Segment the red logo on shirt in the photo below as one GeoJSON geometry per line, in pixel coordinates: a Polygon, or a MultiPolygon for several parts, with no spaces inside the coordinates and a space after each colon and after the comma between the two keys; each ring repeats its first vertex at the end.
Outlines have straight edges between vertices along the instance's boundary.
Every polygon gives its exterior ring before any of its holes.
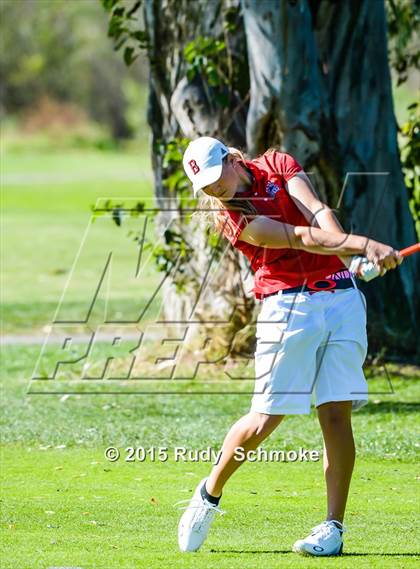
{"type": "Polygon", "coordinates": [[[200,169],[195,160],[190,160],[188,163],[192,170],[194,175],[196,175],[200,170],[200,169]]]}

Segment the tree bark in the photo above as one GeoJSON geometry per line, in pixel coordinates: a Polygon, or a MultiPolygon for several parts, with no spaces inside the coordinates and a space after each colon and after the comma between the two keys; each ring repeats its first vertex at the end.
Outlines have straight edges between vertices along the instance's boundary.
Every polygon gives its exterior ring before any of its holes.
{"type": "MultiPolygon", "coordinates": [[[[157,201],[164,209],[170,201],[177,205],[177,197],[165,190],[164,181],[167,175],[157,143],[183,136],[190,138],[205,135],[220,137],[230,145],[245,148],[252,157],[273,145],[294,155],[310,175],[321,197],[332,207],[337,207],[342,221],[347,229],[401,248],[415,242],[416,238],[401,171],[387,53],[384,3],[372,0],[338,3],[327,0],[241,0],[148,0],[145,5],[145,24],[151,35],[149,120],[153,139],[153,160],[157,201]],[[217,106],[211,89],[202,76],[188,81],[183,50],[187,43],[198,36],[224,38],[229,46],[231,61],[241,66],[239,76],[249,78],[249,103],[244,89],[234,85],[228,108],[217,106]],[[227,33],[223,25],[226,10],[234,10],[236,26],[227,33]]],[[[419,259],[414,256],[405,260],[399,269],[368,285],[361,285],[368,298],[370,347],[378,352],[383,345],[400,354],[413,354],[416,349],[418,298],[415,285],[419,276],[419,259]]],[[[201,313],[206,318],[214,310],[220,315],[231,313],[232,302],[245,307],[240,318],[232,318],[232,334],[251,321],[256,308],[248,291],[242,289],[240,279],[250,269],[247,261],[232,250],[230,256],[222,261],[224,279],[217,279],[211,286],[211,294],[201,313]],[[233,267],[232,263],[241,266],[242,276],[233,267]]],[[[187,319],[199,289],[199,281],[192,279],[189,290],[180,298],[168,280],[167,291],[176,302],[166,302],[166,315],[172,319],[187,319]]],[[[197,253],[191,262],[198,270],[206,266],[209,253],[200,228],[184,226],[177,213],[171,212],[160,215],[160,223],[166,223],[169,216],[174,216],[197,253]]]]}
{"type": "MultiPolygon", "coordinates": [[[[191,139],[205,135],[222,138],[227,144],[243,148],[245,144],[245,129],[247,109],[246,99],[242,99],[238,90],[232,85],[229,106],[224,108],[216,104],[213,90],[201,76],[187,81],[184,49],[187,44],[198,37],[223,37],[229,48],[231,61],[244,68],[238,71],[248,78],[244,32],[241,20],[239,0],[226,1],[152,0],[145,3],[145,23],[151,38],[148,56],[150,61],[150,88],[148,120],[152,130],[152,156],[157,203],[162,209],[157,219],[158,233],[170,224],[180,228],[193,253],[188,267],[184,267],[184,292],[180,295],[174,284],[176,277],[173,273],[165,282],[163,289],[164,299],[163,309],[165,319],[181,323],[193,320],[202,322],[203,332],[214,326],[214,321],[226,323],[218,339],[221,347],[230,346],[237,332],[252,320],[254,304],[253,297],[242,281],[249,272],[247,260],[229,247],[226,254],[210,267],[206,287],[203,287],[203,276],[213,253],[202,230],[197,222],[186,225],[181,212],[177,210],[180,201],[164,185],[164,179],[172,173],[165,163],[164,154],[158,150],[164,143],[185,136],[191,139]],[[223,19],[227,9],[237,17],[238,24],[234,35],[223,28],[223,19]]],[[[236,349],[243,352],[252,336],[251,331],[236,349]]]]}
{"type": "MultiPolygon", "coordinates": [[[[391,82],[387,58],[385,10],[382,2],[364,0],[346,3],[322,2],[282,2],[279,10],[272,1],[244,0],[244,17],[249,56],[251,79],[251,101],[247,124],[247,144],[252,153],[261,152],[270,140],[299,159],[306,170],[314,174],[317,189],[330,206],[341,208],[347,229],[401,248],[416,241],[399,159],[396,122],[393,109],[391,82]]],[[[399,269],[367,286],[361,285],[369,300],[369,325],[371,346],[378,351],[384,343],[395,349],[414,350],[418,298],[414,284],[419,276],[418,258],[410,257],[399,269]]]]}

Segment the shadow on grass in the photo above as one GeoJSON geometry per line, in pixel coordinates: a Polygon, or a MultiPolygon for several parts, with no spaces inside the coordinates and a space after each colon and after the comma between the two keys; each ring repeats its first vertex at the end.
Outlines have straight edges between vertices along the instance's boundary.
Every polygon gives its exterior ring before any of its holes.
{"type": "Polygon", "coordinates": [[[357,413],[367,415],[371,414],[384,413],[396,412],[401,413],[414,413],[419,412],[420,408],[420,402],[386,401],[375,404],[369,404],[361,408],[357,413]]]}
{"type": "MultiPolygon", "coordinates": [[[[248,550],[226,549],[211,549],[209,553],[220,553],[227,554],[225,553],[246,554],[290,554],[297,555],[296,553],[290,550],[274,550],[276,549],[268,550],[248,550]]],[[[340,556],[330,556],[333,557],[346,557],[361,556],[371,557],[375,556],[382,557],[419,557],[420,553],[397,553],[387,553],[377,552],[367,553],[352,552],[350,553],[344,553],[340,556]]],[[[307,555],[302,557],[310,558],[311,556],[307,555]]]]}

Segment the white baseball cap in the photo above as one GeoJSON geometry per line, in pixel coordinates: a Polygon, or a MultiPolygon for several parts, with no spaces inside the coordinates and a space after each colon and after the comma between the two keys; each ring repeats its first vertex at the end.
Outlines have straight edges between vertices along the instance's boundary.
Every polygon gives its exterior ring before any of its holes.
{"type": "Polygon", "coordinates": [[[229,152],[228,147],[218,140],[214,138],[204,136],[190,142],[184,153],[183,160],[183,166],[186,173],[193,185],[194,195],[200,189],[217,181],[220,177],[222,173],[223,163],[223,159],[229,152]]]}

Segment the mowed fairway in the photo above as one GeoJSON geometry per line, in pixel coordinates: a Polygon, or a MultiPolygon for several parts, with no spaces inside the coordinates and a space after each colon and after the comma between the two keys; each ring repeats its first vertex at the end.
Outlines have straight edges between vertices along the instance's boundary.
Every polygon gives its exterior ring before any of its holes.
{"type": "MultiPolygon", "coordinates": [[[[15,447],[6,451],[4,467],[8,473],[8,481],[4,482],[7,494],[3,541],[3,568],[81,567],[86,568],[182,567],[219,568],[264,567],[320,567],[321,561],[297,557],[290,549],[293,541],[306,535],[310,527],[321,520],[324,513],[324,491],[319,464],[302,463],[288,464],[248,464],[232,479],[222,503],[227,514],[216,519],[208,539],[200,551],[193,554],[179,553],[177,542],[177,524],[180,513],[173,504],[192,493],[199,480],[209,470],[205,465],[176,463],[172,460],[165,463],[107,464],[100,450],[72,449],[62,450],[34,448],[30,450],[15,447]]],[[[376,460],[363,460],[357,465],[347,520],[349,531],[346,537],[345,556],[339,560],[328,559],[325,563],[330,567],[416,567],[416,525],[413,518],[412,490],[417,469],[414,464],[397,464],[376,460]]]]}
{"type": "MultiPolygon", "coordinates": [[[[3,568],[81,567],[85,568],[184,567],[220,568],[251,567],[355,567],[413,567],[417,565],[419,474],[416,463],[418,434],[418,374],[412,369],[401,375],[396,368],[389,368],[393,394],[380,368],[369,380],[372,391],[381,392],[372,396],[372,403],[354,416],[354,426],[359,452],[346,521],[349,529],[345,543],[345,556],[341,559],[316,560],[298,557],[290,551],[291,544],[322,519],[325,512],[325,495],[321,462],[256,462],[243,465],[226,488],[222,506],[227,515],[216,519],[208,540],[197,554],[181,554],[177,547],[177,525],[181,512],[173,504],[190,496],[198,481],[209,472],[211,462],[176,460],[175,449],[182,446],[192,450],[212,448],[218,450],[228,426],[248,410],[249,395],[131,395],[81,394],[86,387],[76,383],[79,395],[27,395],[34,388],[29,379],[39,347],[7,347],[3,376],[5,388],[2,402],[3,568]],[[167,461],[149,455],[142,461],[127,462],[127,447],[167,448],[167,461]],[[116,463],[107,461],[103,452],[110,446],[118,448],[122,456],[116,463]]],[[[317,421],[313,415],[288,418],[262,447],[266,450],[323,450],[317,421]]],[[[108,391],[114,382],[106,382],[101,391],[108,391]]]]}
{"type": "MultiPolygon", "coordinates": [[[[142,382],[76,381],[70,373],[66,380],[30,381],[41,346],[12,344],[3,348],[1,373],[2,501],[1,569],[44,569],[48,567],[75,567],[95,569],[190,567],[204,569],[325,567],[401,568],[418,566],[419,440],[419,369],[391,365],[368,370],[371,403],[353,416],[358,454],[346,519],[345,555],[338,559],[302,558],[291,552],[291,545],[325,517],[325,499],[322,462],[259,462],[244,464],[226,487],[221,505],[227,514],[217,517],[203,549],[193,555],[178,552],[177,527],[181,511],[173,504],[189,497],[200,479],[210,471],[211,462],[175,460],[175,448],[219,450],[228,427],[249,409],[250,396],[238,381],[229,395],[214,395],[221,372],[214,365],[206,384],[166,382],[162,388],[174,394],[125,394],[129,391],[143,391],[142,382]],[[168,460],[146,457],[144,461],[127,461],[126,447],[167,448],[168,460]],[[103,452],[112,445],[122,453],[118,462],[109,462],[103,452]],[[59,395],[41,394],[37,391],[53,391],[59,395]]],[[[40,337],[53,315],[90,217],[89,206],[101,197],[126,197],[142,199],[152,196],[148,155],[89,152],[6,155],[2,169],[4,198],[4,239],[3,300],[8,334],[40,337]]],[[[322,440],[314,411],[310,416],[289,417],[262,446],[267,450],[322,450],[322,440]]],[[[70,288],[70,313],[81,314],[91,287],[97,255],[115,242],[115,231],[122,233],[108,220],[95,230],[100,237],[83,258],[77,282],[70,288]]],[[[145,304],[158,279],[152,272],[139,283],[125,283],[123,270],[115,282],[116,299],[124,310],[134,298],[145,304]]],[[[126,255],[120,259],[122,269],[134,259],[129,238],[126,255]]],[[[45,367],[52,367],[56,356],[53,349],[45,355],[45,367]]],[[[97,359],[106,361],[109,346],[101,346],[97,359]]],[[[160,389],[157,381],[150,391],[160,389]]]]}
{"type": "MultiPolygon", "coordinates": [[[[68,279],[91,219],[91,208],[101,198],[114,198],[114,203],[127,198],[152,203],[152,181],[148,149],[136,153],[101,152],[89,149],[85,151],[47,152],[29,150],[12,153],[3,150],[1,175],[3,215],[2,224],[2,297],[4,332],[9,333],[41,334],[44,326],[52,321],[59,300],[68,279]]],[[[87,238],[89,246],[78,267],[78,278],[69,289],[66,304],[75,320],[79,319],[91,291],[93,282],[97,283],[97,272],[92,268],[104,250],[111,250],[117,238],[126,241],[126,247],[118,261],[128,266],[136,257],[134,240],[128,238],[126,229],[118,227],[109,219],[103,219],[93,226],[93,239],[87,238]]],[[[155,279],[148,274],[139,282],[126,282],[125,275],[118,281],[119,271],[114,271],[117,278],[116,286],[121,304],[135,297],[146,303],[155,279]]]]}

